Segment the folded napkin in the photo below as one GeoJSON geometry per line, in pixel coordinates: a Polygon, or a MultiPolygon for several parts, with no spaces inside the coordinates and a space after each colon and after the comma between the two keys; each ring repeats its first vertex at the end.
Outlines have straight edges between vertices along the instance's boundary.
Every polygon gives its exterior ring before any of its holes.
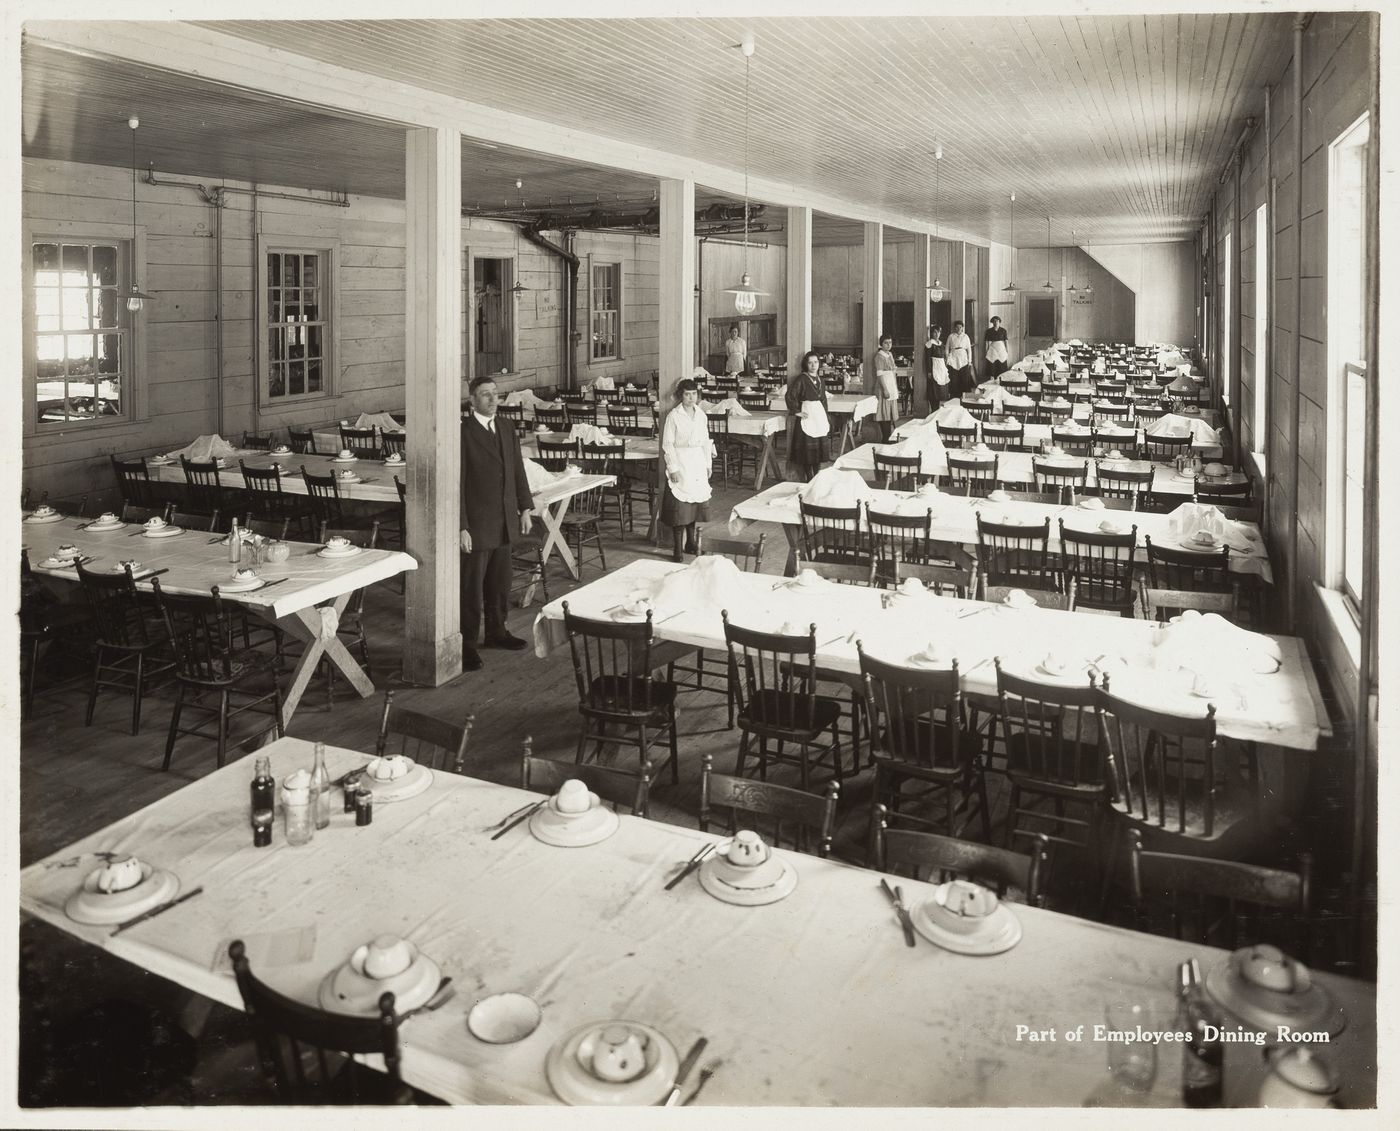
{"type": "Polygon", "coordinates": [[[747,417],[752,415],[748,409],[741,405],[737,398],[730,397],[718,402],[713,411],[719,411],[724,410],[728,411],[730,415],[747,417]]]}
{"type": "Polygon", "coordinates": [[[593,382],[592,387],[595,390],[613,391],[617,388],[614,379],[609,376],[600,376],[593,382]]]}
{"type": "Polygon", "coordinates": [[[201,435],[184,448],[168,453],[171,459],[187,458],[193,462],[208,462],[217,457],[228,457],[234,454],[237,449],[217,434],[201,435]]]}
{"type": "Polygon", "coordinates": [[[1053,397],[1048,399],[1042,400],[1042,409],[1063,409],[1067,410],[1071,408],[1070,402],[1065,397],[1053,397]]]}
{"type": "Polygon", "coordinates": [[[738,567],[729,558],[718,555],[702,554],[684,568],[669,573],[657,583],[651,596],[656,608],[667,613],[691,609],[704,609],[716,614],[720,610],[746,609],[753,599],[738,567]]]}
{"type": "Polygon", "coordinates": [[[533,459],[527,458],[523,460],[526,473],[528,487],[532,494],[546,486],[556,481],[556,474],[546,469],[533,459]]]}
{"type": "Polygon", "coordinates": [[[1008,392],[1003,395],[1002,401],[1003,407],[1007,406],[1018,407],[1033,407],[1034,401],[1030,397],[1008,392]]]}
{"type": "Polygon", "coordinates": [[[611,435],[606,429],[598,426],[584,423],[576,423],[570,427],[570,438],[585,444],[610,444],[616,442],[616,438],[611,435]]]}
{"type": "Polygon", "coordinates": [[[950,401],[939,408],[931,417],[933,422],[949,427],[974,427],[977,420],[957,401],[950,401]]]}
{"type": "Polygon", "coordinates": [[[399,432],[404,431],[404,425],[399,423],[388,412],[365,413],[361,412],[353,427],[360,430],[372,428],[382,431],[399,432]]]}
{"type": "Polygon", "coordinates": [[[848,508],[869,500],[873,497],[873,491],[860,474],[854,471],[842,470],[832,467],[819,471],[800,493],[801,498],[810,505],[848,508]]]}
{"type": "Polygon", "coordinates": [[[512,405],[519,404],[532,408],[539,405],[548,403],[537,397],[531,389],[521,389],[507,393],[503,403],[512,405]]]}
{"type": "Polygon", "coordinates": [[[1282,651],[1278,643],[1270,637],[1238,627],[1217,614],[1187,610],[1158,632],[1154,641],[1154,667],[1167,670],[1180,669],[1206,676],[1211,683],[1216,684],[1237,679],[1241,673],[1270,674],[1277,670],[1282,660],[1282,651]]]}
{"type": "Polygon", "coordinates": [[[1146,436],[1170,438],[1181,438],[1192,434],[1191,421],[1177,414],[1166,413],[1146,426],[1144,430],[1146,436]]]}
{"type": "Polygon", "coordinates": [[[1227,528],[1227,522],[1218,508],[1212,505],[1189,502],[1182,504],[1168,515],[1168,528],[1171,534],[1179,539],[1190,539],[1202,531],[1208,532],[1223,541],[1232,531],[1227,528]]]}

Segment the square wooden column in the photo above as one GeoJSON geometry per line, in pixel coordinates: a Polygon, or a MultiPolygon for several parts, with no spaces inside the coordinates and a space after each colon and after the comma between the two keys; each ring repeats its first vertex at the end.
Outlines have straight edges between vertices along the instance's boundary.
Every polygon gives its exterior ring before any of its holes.
{"type": "MultiPolygon", "coordinates": [[[[658,435],[664,426],[664,417],[675,404],[675,387],[680,380],[690,376],[696,365],[696,305],[694,296],[697,279],[697,257],[695,231],[695,184],[693,180],[659,179],[660,238],[658,290],[658,435]]],[[[665,486],[664,459],[657,459],[658,501],[665,486]]],[[[652,536],[659,534],[659,500],[652,522],[652,536]]]]}
{"type": "Polygon", "coordinates": [[[862,327],[861,356],[866,392],[874,392],[873,356],[878,347],[879,337],[882,331],[883,225],[877,222],[865,222],[863,250],[863,287],[864,293],[862,327]]]}
{"type": "MultiPolygon", "coordinates": [[[[967,280],[966,261],[968,246],[965,241],[957,241],[949,244],[950,264],[949,294],[951,301],[951,315],[950,324],[944,328],[944,341],[952,331],[952,322],[965,321],[966,287],[967,280]]],[[[964,329],[973,339],[975,328],[964,325],[964,329]]]]}
{"type": "Polygon", "coordinates": [[[462,646],[459,603],[460,541],[460,449],[462,245],[461,234],[461,137],[451,128],[413,128],[406,133],[406,300],[405,328],[407,524],[407,548],[419,567],[407,574],[403,668],[405,680],[421,685],[438,686],[461,673],[462,646]]]}
{"type": "Polygon", "coordinates": [[[789,373],[794,371],[801,356],[812,347],[812,211],[810,207],[791,206],[787,210],[787,236],[786,353],[789,373]]]}
{"type": "Polygon", "coordinates": [[[928,290],[931,272],[932,240],[928,234],[915,234],[914,290],[914,346],[911,372],[912,394],[912,412],[915,417],[922,417],[930,411],[927,393],[928,361],[924,343],[928,340],[930,326],[928,290]]]}

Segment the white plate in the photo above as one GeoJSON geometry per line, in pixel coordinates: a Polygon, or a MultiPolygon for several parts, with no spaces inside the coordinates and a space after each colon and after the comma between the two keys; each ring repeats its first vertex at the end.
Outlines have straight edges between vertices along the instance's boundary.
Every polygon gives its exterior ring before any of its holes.
{"type": "Polygon", "coordinates": [[[539,1025],[542,1015],[540,1007],[534,1000],[522,994],[509,992],[489,996],[476,1002],[468,1014],[467,1025],[470,1032],[480,1040],[489,1044],[508,1044],[517,1042],[531,1035],[539,1025]]]}
{"type": "Polygon", "coordinates": [[[357,462],[358,457],[354,456],[346,458],[336,456],[331,458],[330,462],[340,464],[347,464],[357,462]]]}
{"type": "Polygon", "coordinates": [[[974,956],[985,956],[999,954],[1011,949],[1020,941],[1023,931],[1020,921],[1005,903],[1001,901],[991,916],[987,932],[974,935],[958,935],[943,930],[932,921],[922,904],[910,914],[915,930],[928,941],[941,948],[955,953],[974,956]]]}
{"type": "Polygon", "coordinates": [[[325,546],[317,553],[319,557],[335,559],[349,557],[362,552],[361,547],[351,546],[343,550],[334,551],[325,546]]]}
{"type": "Polygon", "coordinates": [[[404,800],[419,795],[431,786],[433,779],[433,771],[425,766],[415,763],[407,773],[395,779],[386,781],[373,779],[366,773],[360,777],[360,787],[371,789],[376,803],[389,803],[404,800]]]}
{"type": "Polygon", "coordinates": [[[167,455],[155,455],[147,457],[147,462],[153,464],[168,464],[176,462],[173,458],[167,455]]]}
{"type": "Polygon", "coordinates": [[[441,968],[430,958],[418,951],[412,964],[398,975],[383,979],[373,979],[355,971],[348,961],[328,973],[318,988],[318,1000],[323,1008],[336,1013],[357,1016],[378,1016],[378,997],[386,991],[395,993],[394,1012],[400,1015],[426,1003],[436,992],[441,980],[441,968]]]}
{"type": "Polygon", "coordinates": [[[95,881],[96,871],[89,873],[80,889],[69,898],[65,905],[65,913],[76,922],[92,925],[103,925],[123,922],[144,912],[175,896],[180,889],[180,880],[171,872],[156,869],[142,861],[143,880],[138,884],[121,892],[105,893],[96,890],[95,881]]]}
{"type": "Polygon", "coordinates": [[[112,531],[124,528],[126,524],[119,519],[107,524],[100,523],[95,520],[87,525],[87,529],[96,532],[112,531]]]}
{"type": "Polygon", "coordinates": [[[645,1024],[629,1021],[592,1022],[555,1043],[547,1055],[545,1067],[547,1078],[556,1095],[569,1105],[650,1105],[658,1103],[669,1094],[680,1060],[673,1044],[657,1030],[645,1024]],[[602,1030],[614,1024],[626,1026],[647,1035],[646,1067],[640,1076],[630,1081],[615,1083],[600,1080],[580,1062],[580,1048],[588,1037],[595,1041],[602,1030]]]}
{"type": "Polygon", "coordinates": [[[1072,665],[1066,665],[1065,669],[1057,672],[1047,668],[1041,663],[1036,664],[1033,670],[1033,674],[1058,682],[1065,683],[1083,684],[1087,685],[1088,681],[1087,670],[1090,665],[1086,662],[1078,666],[1072,665]]]}
{"type": "Polygon", "coordinates": [[[183,528],[171,525],[166,526],[155,530],[148,529],[143,531],[142,536],[146,538],[165,538],[177,536],[183,533],[183,528]]]}
{"type": "Polygon", "coordinates": [[[40,516],[33,514],[27,515],[23,521],[36,524],[49,524],[62,521],[66,516],[58,512],[45,516],[40,516]]]}
{"type": "Polygon", "coordinates": [[[232,578],[217,584],[221,593],[238,592],[249,592],[260,588],[267,584],[266,579],[259,577],[240,581],[232,578]]]}
{"type": "Polygon", "coordinates": [[[1218,542],[1208,545],[1200,543],[1193,539],[1183,538],[1177,540],[1177,544],[1180,549],[1190,552],[1205,554],[1219,554],[1226,544],[1222,542],[1218,542]]]}
{"type": "Polygon", "coordinates": [[[723,902],[740,906],[757,906],[771,904],[784,898],[794,890],[798,881],[797,871],[787,859],[779,856],[772,857],[781,864],[781,871],[771,884],[760,887],[739,887],[727,881],[719,874],[721,865],[727,865],[727,861],[717,852],[712,854],[699,866],[698,877],[702,888],[713,897],[723,902]]]}
{"type": "Polygon", "coordinates": [[[620,827],[620,819],[614,811],[600,803],[587,811],[576,815],[560,814],[548,802],[532,814],[529,820],[529,830],[540,842],[559,847],[582,847],[598,843],[610,837],[620,827]]]}

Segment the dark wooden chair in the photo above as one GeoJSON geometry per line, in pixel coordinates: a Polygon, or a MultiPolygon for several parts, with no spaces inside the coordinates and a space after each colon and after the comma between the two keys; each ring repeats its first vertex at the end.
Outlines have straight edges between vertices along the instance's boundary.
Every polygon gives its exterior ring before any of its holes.
{"type": "Polygon", "coordinates": [[[1021,450],[1025,445],[1025,433],[1024,422],[1011,414],[1020,413],[1028,414],[1032,410],[1008,406],[1002,418],[996,421],[996,426],[991,426],[992,421],[985,422],[981,430],[982,441],[993,451],[1012,451],[1021,450]],[[1006,417],[1012,417],[1015,427],[1006,417]]]}
{"type": "Polygon", "coordinates": [[[414,1092],[400,1080],[400,1047],[394,995],[386,991],[378,1000],[378,1015],[361,1018],[326,1012],[282,995],[257,979],[250,969],[244,942],[235,939],[228,948],[244,1007],[253,1024],[259,1061],[268,1086],[281,1104],[408,1104],[414,1102],[414,1092]],[[383,1075],[350,1060],[350,1056],[380,1054],[386,1067],[383,1075]]]}
{"type": "Polygon", "coordinates": [[[119,490],[124,503],[150,508],[160,505],[161,501],[157,495],[156,484],[151,480],[149,470],[144,459],[122,460],[112,455],[111,461],[119,490]]]}
{"type": "Polygon", "coordinates": [[[999,897],[1034,906],[1043,906],[1049,870],[1049,846],[1044,837],[1031,837],[1030,852],[1023,854],[1006,849],[924,831],[888,828],[889,812],[885,806],[878,806],[874,867],[897,874],[906,869],[912,878],[939,884],[954,879],[964,879],[994,890],[999,897]]]}
{"type": "Polygon", "coordinates": [[[621,440],[611,443],[580,443],[579,448],[579,464],[585,474],[614,476],[615,480],[613,484],[600,487],[600,524],[609,519],[610,510],[618,525],[620,541],[633,527],[632,496],[626,474],[626,442],[621,440]]]}
{"type": "Polygon", "coordinates": [[[825,580],[840,584],[857,585],[869,587],[875,584],[875,563],[873,559],[864,563],[854,562],[839,562],[811,561],[800,558],[796,561],[798,574],[809,570],[825,580]]]}
{"type": "Polygon", "coordinates": [[[830,507],[811,504],[799,499],[801,529],[801,556],[808,561],[869,565],[873,557],[868,537],[862,527],[860,506],[830,507]]]}
{"type": "Polygon", "coordinates": [[[85,726],[91,726],[98,696],[104,690],[116,690],[132,696],[131,734],[139,734],[142,703],[146,694],[171,681],[174,667],[168,644],[147,620],[145,604],[137,590],[130,568],[119,574],[90,572],[80,563],[76,572],[89,602],[94,635],[95,657],[85,721],[85,726]]]}
{"type": "Polygon", "coordinates": [[[949,592],[955,597],[966,598],[975,595],[977,584],[976,560],[959,547],[950,547],[956,557],[953,561],[921,561],[907,562],[897,557],[893,564],[892,586],[896,587],[907,578],[916,578],[926,589],[939,594],[949,592]]]}
{"type": "Polygon", "coordinates": [[[581,576],[585,568],[585,549],[590,546],[598,558],[600,568],[603,572],[607,571],[606,559],[600,526],[604,498],[601,488],[596,487],[571,497],[567,511],[560,522],[561,531],[574,556],[581,576]]]}
{"type": "Polygon", "coordinates": [[[1234,620],[1238,613],[1238,597],[1235,582],[1230,569],[1230,546],[1222,546],[1219,553],[1203,554],[1153,544],[1150,536],[1144,536],[1147,565],[1147,584],[1143,597],[1146,616],[1164,620],[1179,614],[1184,608],[1221,612],[1234,620]],[[1209,610],[1204,610],[1199,602],[1187,597],[1208,597],[1209,610]],[[1179,605],[1174,603],[1178,598],[1184,601],[1179,605]]]}
{"type": "Polygon", "coordinates": [[[638,423],[639,415],[637,406],[613,403],[608,403],[606,410],[607,424],[609,431],[615,435],[626,436],[634,436],[639,435],[643,432],[638,423]]]}
{"type": "Polygon", "coordinates": [[[317,448],[313,429],[300,430],[293,428],[288,429],[289,444],[294,454],[319,454],[317,448]]]}
{"type": "Polygon", "coordinates": [[[947,485],[951,490],[960,492],[968,497],[984,497],[999,486],[999,456],[995,455],[989,460],[976,458],[970,455],[950,451],[945,454],[948,468],[947,485]]]}
{"type": "Polygon", "coordinates": [[[840,787],[835,781],[828,782],[822,796],[767,782],[713,773],[713,755],[707,752],[703,755],[698,826],[701,832],[707,832],[713,820],[724,819],[731,837],[742,828],[757,832],[770,846],[787,847],[824,858],[830,854],[840,787]]]}
{"type": "Polygon", "coordinates": [[[567,414],[563,405],[555,406],[537,405],[534,410],[533,417],[536,425],[542,424],[554,431],[566,430],[568,426],[567,414]]]}
{"type": "Polygon", "coordinates": [[[1052,589],[1029,588],[1024,586],[996,585],[986,584],[984,580],[980,587],[980,599],[990,603],[1002,603],[1014,589],[1018,589],[1033,599],[1038,607],[1063,611],[1069,610],[1069,595],[1052,589]]]}
{"type": "Polygon", "coordinates": [[[913,490],[927,480],[922,469],[922,454],[908,455],[887,454],[876,449],[874,453],[874,468],[877,484],[885,490],[913,490]]]}
{"type": "Polygon", "coordinates": [[[1194,494],[1195,502],[1210,504],[1224,504],[1228,506],[1250,506],[1253,500],[1253,481],[1248,479],[1239,482],[1213,481],[1198,475],[1194,494]]]}
{"type": "MultiPolygon", "coordinates": [[[[726,610],[721,610],[741,735],[734,774],[743,778],[752,740],[759,740],[757,775],[766,781],[768,763],[794,765],[798,770],[802,789],[810,789],[812,769],[820,769],[824,758],[829,757],[832,775],[839,784],[844,774],[839,727],[843,706],[839,699],[817,695],[816,687],[820,677],[816,663],[816,630],[814,624],[807,635],[768,633],[731,624],[726,610]],[[828,747],[817,747],[817,740],[828,730],[832,739],[828,747]]],[[[855,728],[852,737],[852,771],[859,770],[855,728]]]]}
{"type": "Polygon", "coordinates": [[[579,454],[579,445],[575,439],[555,439],[537,434],[535,443],[538,453],[537,460],[545,469],[556,472],[563,471],[570,462],[578,462],[579,454]]]}
{"type": "Polygon", "coordinates": [[[165,518],[170,509],[168,505],[162,506],[145,506],[128,503],[123,503],[119,516],[124,523],[142,524],[154,517],[165,518]]]}
{"type": "Polygon", "coordinates": [[[311,506],[307,497],[285,492],[282,483],[283,473],[273,468],[249,468],[240,457],[239,464],[244,479],[247,513],[266,521],[284,520],[297,523],[303,534],[309,536],[313,519],[311,506]]]}
{"type": "Polygon", "coordinates": [[[519,403],[510,404],[500,403],[497,407],[497,415],[503,419],[511,421],[518,435],[524,429],[524,405],[519,403]]]}
{"type": "Polygon", "coordinates": [[[1062,501],[1074,502],[1075,492],[1082,494],[1087,483],[1088,471],[1087,460],[1077,465],[1071,465],[1060,462],[1053,462],[1032,457],[1032,467],[1037,491],[1058,490],[1062,501]]]}
{"type": "Polygon", "coordinates": [[[1139,470],[1128,468],[1109,469],[1100,464],[1096,470],[1097,494],[1100,498],[1130,500],[1132,510],[1138,509],[1139,500],[1146,500],[1150,495],[1154,473],[1154,469],[1150,468],[1139,470]]]}
{"type": "Polygon", "coordinates": [[[532,752],[533,737],[527,736],[523,741],[522,762],[522,789],[555,794],[566,780],[580,780],[601,799],[612,804],[615,810],[620,805],[626,805],[634,816],[647,818],[653,765],[651,761],[644,761],[638,774],[592,763],[570,763],[534,756],[532,752]]]}
{"type": "Polygon", "coordinates": [[[229,722],[248,711],[270,717],[270,722],[234,745],[242,746],[263,736],[269,728],[282,737],[281,700],[275,674],[275,658],[252,649],[234,650],[234,625],[215,585],[210,596],[179,596],[162,593],[158,577],[152,579],[156,604],[164,620],[175,661],[177,688],[161,770],[169,771],[176,742],[182,734],[216,740],[216,766],[223,767],[229,742],[229,722]],[[187,711],[196,712],[206,724],[212,715],[216,721],[214,732],[180,724],[187,711]]]}
{"type": "Polygon", "coordinates": [[[392,454],[404,455],[406,451],[406,433],[397,431],[380,431],[380,458],[385,458],[392,454]]]}
{"type": "Polygon", "coordinates": [[[1179,455],[1190,454],[1192,438],[1189,434],[1181,437],[1155,436],[1144,433],[1142,448],[1143,458],[1158,462],[1171,462],[1179,455]]]}
{"type": "Polygon", "coordinates": [[[976,425],[960,426],[940,424],[935,425],[937,434],[942,441],[946,449],[955,450],[976,442],[978,429],[976,425]]]}
{"type": "Polygon", "coordinates": [[[1069,585],[1070,609],[1083,608],[1116,611],[1123,617],[1134,617],[1138,596],[1136,585],[1134,559],[1137,545],[1136,524],[1125,534],[1075,531],[1066,527],[1064,520],[1059,519],[1062,562],[1069,585]]]}
{"type": "Polygon", "coordinates": [[[596,425],[598,420],[598,410],[596,405],[581,401],[575,402],[567,400],[564,406],[565,422],[569,427],[578,424],[596,425]]]}
{"type": "Polygon", "coordinates": [[[394,704],[394,690],[387,690],[385,694],[375,751],[378,758],[393,754],[409,756],[415,762],[433,769],[459,774],[464,773],[466,750],[475,715],[470,714],[459,724],[394,704]]]}
{"type": "Polygon", "coordinates": [[[219,476],[219,469],[214,461],[196,462],[182,456],[181,463],[186,482],[180,507],[184,510],[206,513],[228,510],[228,504],[232,502],[231,495],[236,493],[222,486],[219,476]]]}
{"type": "Polygon", "coordinates": [[[244,430],[240,446],[243,450],[260,451],[270,451],[276,442],[272,433],[264,434],[244,430]]]}
{"type": "Polygon", "coordinates": [[[956,837],[970,824],[972,800],[978,802],[984,841],[991,842],[990,809],[980,757],[980,738],[965,718],[956,658],[947,669],[916,669],[880,661],[866,654],[860,641],[856,641],[866,702],[871,717],[872,755],[876,771],[871,797],[870,850],[874,861],[879,805],[888,807],[893,820],[956,837]],[[942,800],[942,817],[933,814],[932,806],[942,800]],[[965,813],[960,825],[957,814],[965,813]]]}
{"type": "Polygon", "coordinates": [[[715,412],[706,412],[707,430],[715,448],[712,466],[712,475],[718,472],[727,487],[738,474],[735,460],[736,452],[729,433],[729,414],[727,410],[715,412]]]}
{"type": "Polygon", "coordinates": [[[1051,431],[1051,443],[1063,449],[1066,455],[1076,457],[1088,457],[1092,455],[1094,440],[1092,432],[1068,431],[1052,426],[1051,431]]]}
{"type": "Polygon", "coordinates": [[[300,469],[307,489],[307,495],[314,524],[319,525],[329,524],[337,527],[346,525],[343,507],[338,485],[333,475],[323,476],[311,473],[302,465],[300,469]]]}
{"type": "Polygon", "coordinates": [[[575,761],[585,763],[587,743],[593,741],[595,761],[608,743],[638,749],[638,770],[649,762],[652,745],[663,738],[668,739],[672,782],[679,781],[675,708],[676,686],[671,681],[655,678],[652,651],[654,641],[651,613],[642,624],[583,618],[571,613],[567,601],[562,605],[576,679],[581,723],[575,761]]]}
{"type": "Polygon", "coordinates": [[[932,508],[928,507],[922,515],[875,511],[871,503],[866,503],[866,526],[870,551],[876,562],[876,576],[883,584],[891,584],[894,579],[894,565],[895,561],[925,562],[943,558],[947,548],[943,543],[933,543],[931,538],[932,508]]]}
{"type": "Polygon", "coordinates": [[[21,548],[19,623],[21,648],[21,713],[27,715],[31,712],[38,684],[38,673],[42,660],[56,651],[61,655],[71,656],[84,653],[90,646],[92,623],[90,611],[85,605],[60,603],[38,584],[31,571],[27,550],[21,548]]]}
{"type": "Polygon", "coordinates": [[[1048,515],[1040,526],[988,522],[979,514],[977,518],[978,544],[978,560],[984,582],[991,585],[1041,589],[1058,589],[1048,549],[1050,522],[1048,515]]]}
{"type": "Polygon", "coordinates": [[[202,532],[214,532],[220,530],[220,512],[216,510],[208,513],[182,510],[171,507],[165,515],[167,522],[173,525],[189,531],[202,532]]]}
{"type": "Polygon", "coordinates": [[[358,459],[380,460],[380,442],[375,428],[360,429],[340,425],[339,432],[342,450],[349,449],[358,459]]]}
{"type": "Polygon", "coordinates": [[[1312,857],[1306,852],[1299,856],[1296,871],[1191,855],[1143,850],[1141,831],[1129,830],[1129,869],[1138,929],[1234,950],[1239,947],[1268,941],[1307,963],[1311,955],[1311,909],[1312,857]]]}

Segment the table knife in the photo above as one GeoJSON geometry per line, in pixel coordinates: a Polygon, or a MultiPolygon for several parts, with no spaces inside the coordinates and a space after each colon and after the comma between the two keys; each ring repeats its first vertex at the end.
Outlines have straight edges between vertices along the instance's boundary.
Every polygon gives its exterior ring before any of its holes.
{"type": "Polygon", "coordinates": [[[916,947],[916,942],[911,918],[900,897],[889,885],[883,876],[879,882],[895,909],[904,934],[907,946],[916,947]]]}
{"type": "Polygon", "coordinates": [[[149,910],[119,925],[110,933],[113,937],[131,927],[162,914],[166,911],[202,893],[204,887],[200,886],[176,898],[149,910]]]}
{"type": "Polygon", "coordinates": [[[708,1042],[706,1038],[702,1037],[697,1039],[679,1065],[672,1087],[662,1106],[674,1106],[678,1101],[683,1085],[703,1052],[708,1042]]]}

